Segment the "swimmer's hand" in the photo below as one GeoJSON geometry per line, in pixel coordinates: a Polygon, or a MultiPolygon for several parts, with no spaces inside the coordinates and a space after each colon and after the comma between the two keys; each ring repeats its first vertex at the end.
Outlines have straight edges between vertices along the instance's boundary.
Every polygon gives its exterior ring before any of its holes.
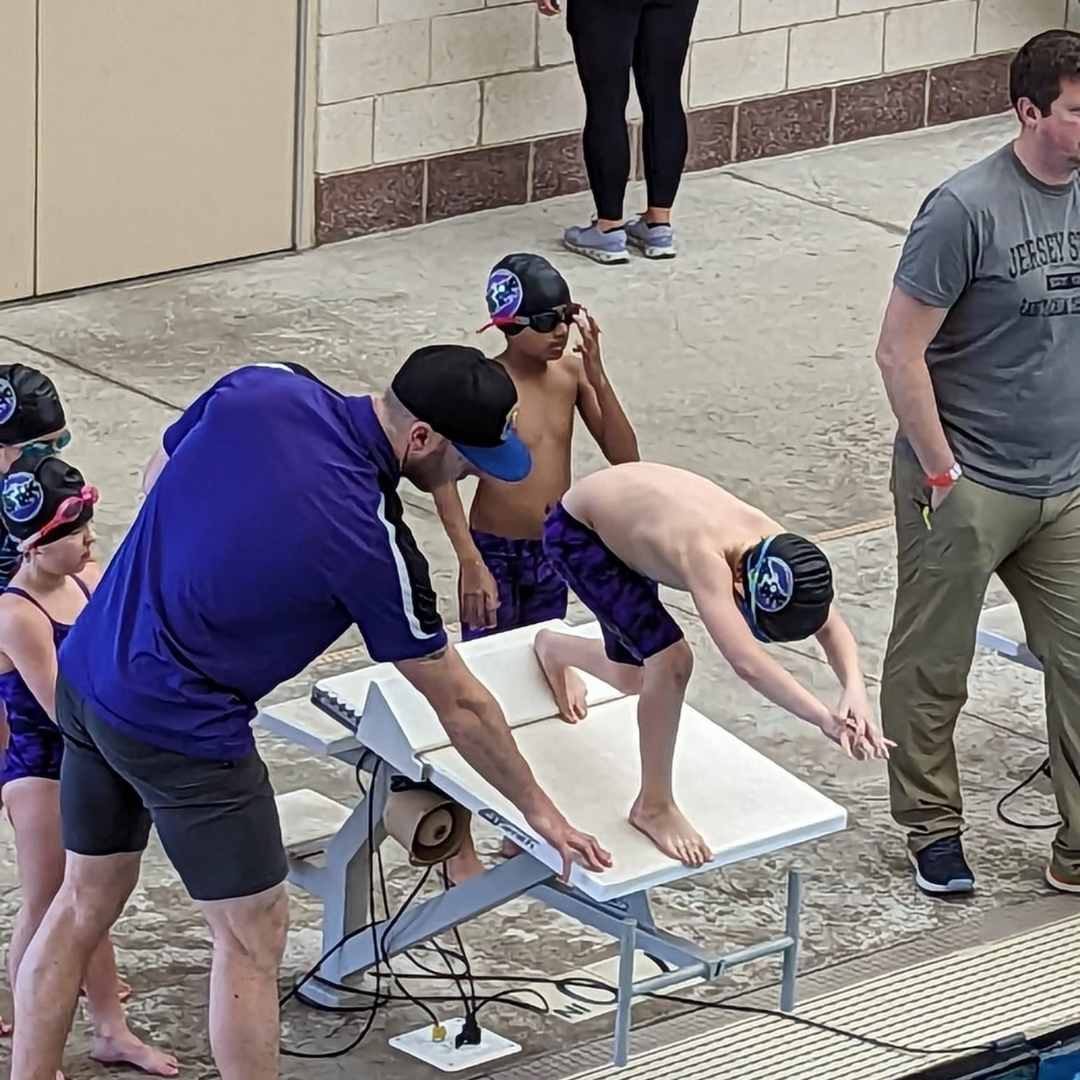
{"type": "Polygon", "coordinates": [[[601,872],[613,866],[612,855],[601,847],[597,839],[574,828],[552,805],[550,808],[527,815],[526,820],[531,828],[560,853],[563,860],[563,870],[559,879],[564,882],[568,882],[572,866],[576,863],[592,872],[601,872]]]}
{"type": "Polygon", "coordinates": [[[463,561],[460,566],[459,581],[459,595],[460,615],[463,626],[474,630],[491,629],[496,626],[499,603],[498,588],[493,576],[481,559],[463,561]]]}
{"type": "Polygon", "coordinates": [[[601,332],[596,320],[583,308],[574,318],[574,324],[579,333],[580,341],[574,348],[574,352],[581,356],[586,377],[595,390],[600,388],[606,380],[599,341],[601,332]]]}
{"type": "Polygon", "coordinates": [[[828,720],[820,724],[823,733],[842,748],[848,756],[859,761],[882,758],[887,760],[889,747],[896,744],[884,738],[874,722],[871,707],[864,688],[854,687],[845,689],[836,707],[829,712],[828,720]]]}

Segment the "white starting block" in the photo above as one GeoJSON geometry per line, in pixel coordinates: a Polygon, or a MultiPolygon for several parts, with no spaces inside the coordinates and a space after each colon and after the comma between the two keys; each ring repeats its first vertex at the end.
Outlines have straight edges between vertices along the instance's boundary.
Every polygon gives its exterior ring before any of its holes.
{"type": "Polygon", "coordinates": [[[984,611],[979,621],[977,635],[977,644],[1025,667],[1042,672],[1042,665],[1027,646],[1026,633],[1018,606],[1015,602],[1009,602],[984,611]]]}
{"type": "MultiPolygon", "coordinates": [[[[316,821],[308,831],[289,823],[290,880],[324,899],[324,952],[367,922],[372,850],[385,840],[382,818],[389,793],[402,785],[430,784],[494,826],[521,848],[524,854],[409,910],[394,923],[350,938],[323,966],[324,981],[311,983],[306,993],[327,1005],[340,1002],[330,983],[339,983],[375,965],[375,938],[385,960],[523,894],[618,939],[620,952],[614,1059],[621,1066],[628,1058],[632,998],[694,978],[712,981],[740,963],[782,953],[781,1009],[795,1007],[801,883],[797,871],[789,871],[784,933],[772,940],[720,956],[657,927],[649,907],[649,888],[840,831],[846,825],[846,811],[690,707],[683,706],[673,784],[680,805],[716,854],[712,862],[694,871],[665,856],[626,820],[640,781],[635,699],[586,675],[590,714],[575,726],[562,721],[533,650],[536,625],[461,645],[462,658],[501,704],[517,744],[541,786],[576,827],[593,834],[613,853],[613,867],[597,874],[575,866],[567,886],[558,882],[560,855],[530,830],[519,811],[470,767],[452,745],[427,701],[390,665],[380,664],[318,682],[310,701],[292,702],[266,710],[259,719],[267,730],[376,774],[366,798],[345,817],[307,792],[293,793],[283,812],[295,815],[307,798],[316,821]],[[635,983],[632,976],[635,949],[661,961],[666,973],[635,983]]],[[[597,638],[597,623],[577,628],[555,620],[545,627],[597,638]]]]}

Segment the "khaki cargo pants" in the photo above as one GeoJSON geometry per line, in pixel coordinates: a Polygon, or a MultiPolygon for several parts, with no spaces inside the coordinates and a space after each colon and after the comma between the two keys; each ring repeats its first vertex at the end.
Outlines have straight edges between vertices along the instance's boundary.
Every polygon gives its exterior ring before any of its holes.
{"type": "Polygon", "coordinates": [[[908,831],[912,852],[963,829],[962,800],[953,735],[958,716],[967,699],[967,678],[974,654],[978,619],[991,576],[996,571],[1019,605],[1031,650],[1044,666],[1048,739],[1054,787],[1063,824],[1053,841],[1054,866],[1069,876],[1080,875],[1080,490],[1042,500],[1000,492],[963,477],[926,524],[922,510],[930,495],[920,466],[903,448],[894,455],[892,483],[898,544],[898,580],[893,623],[884,664],[881,704],[884,733],[898,744],[888,762],[893,818],[908,831]]]}

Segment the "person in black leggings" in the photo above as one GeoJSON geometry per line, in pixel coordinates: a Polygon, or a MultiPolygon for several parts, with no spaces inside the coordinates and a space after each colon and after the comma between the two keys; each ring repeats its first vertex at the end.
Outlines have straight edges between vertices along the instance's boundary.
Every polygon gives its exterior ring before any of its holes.
{"type": "MultiPolygon", "coordinates": [[[[589,227],[571,227],[563,234],[565,247],[602,263],[627,262],[627,242],[651,258],[670,258],[676,254],[670,216],[687,153],[687,124],[681,98],[681,80],[698,0],[568,0],[567,24],[588,109],[583,136],[584,159],[596,206],[597,220],[589,227]],[[627,223],[623,215],[623,199],[630,172],[631,158],[625,115],[632,70],[643,113],[643,147],[648,206],[644,214],[627,223]]],[[[556,14],[558,0],[537,0],[541,13],[556,14]]]]}

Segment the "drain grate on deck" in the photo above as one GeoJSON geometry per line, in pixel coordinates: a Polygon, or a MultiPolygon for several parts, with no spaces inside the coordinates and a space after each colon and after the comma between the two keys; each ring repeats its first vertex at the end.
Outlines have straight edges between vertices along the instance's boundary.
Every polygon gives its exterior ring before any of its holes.
{"type": "MultiPolygon", "coordinates": [[[[1037,1035],[1080,1019],[1080,915],[987,945],[976,946],[806,1002],[797,1015],[880,1039],[908,1045],[948,1048],[973,1048],[1015,1034],[1037,1035]]],[[[951,1053],[920,1057],[870,1046],[779,1019],[760,1017],[736,1023],[635,1056],[624,1070],[605,1065],[574,1074],[572,1080],[825,1080],[895,1080],[928,1065],[962,1055],[951,1053]]]]}

